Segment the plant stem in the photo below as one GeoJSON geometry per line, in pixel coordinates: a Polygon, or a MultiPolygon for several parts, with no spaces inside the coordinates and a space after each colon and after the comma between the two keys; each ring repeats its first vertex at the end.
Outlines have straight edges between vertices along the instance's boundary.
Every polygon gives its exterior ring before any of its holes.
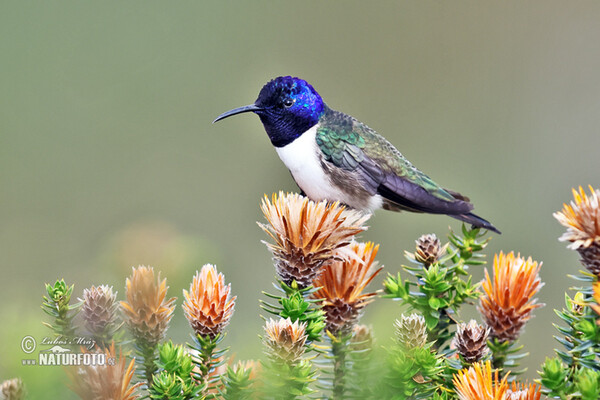
{"type": "Polygon", "coordinates": [[[140,346],[140,354],[142,358],[141,363],[143,367],[143,370],[141,375],[142,379],[146,382],[148,390],[152,387],[153,381],[153,376],[157,371],[158,367],[156,366],[155,362],[157,358],[156,352],[157,346],[147,345],[149,344],[145,344],[140,346]]]}
{"type": "Polygon", "coordinates": [[[346,361],[346,357],[348,349],[348,339],[342,335],[332,338],[332,349],[334,374],[333,383],[333,400],[340,400],[344,398],[345,387],[346,361]]]}

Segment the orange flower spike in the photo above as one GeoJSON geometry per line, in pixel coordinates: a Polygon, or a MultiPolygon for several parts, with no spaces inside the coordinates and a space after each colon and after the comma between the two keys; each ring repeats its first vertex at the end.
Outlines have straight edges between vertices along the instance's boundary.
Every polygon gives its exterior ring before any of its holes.
{"type": "Polygon", "coordinates": [[[163,339],[174,311],[176,298],[171,298],[165,301],[167,290],[166,279],[160,280],[160,273],[157,278],[152,267],[141,266],[137,268],[133,268],[132,274],[126,281],[126,295],[127,301],[120,301],[121,308],[125,317],[125,321],[131,330],[135,338],[143,341],[150,345],[155,345],[163,339]]]}
{"type": "Polygon", "coordinates": [[[374,260],[380,246],[371,242],[363,243],[355,243],[351,244],[350,249],[354,253],[356,258],[352,258],[346,261],[335,262],[335,266],[327,267],[325,271],[327,277],[323,276],[315,281],[315,287],[322,286],[323,293],[319,290],[314,297],[321,298],[321,293],[326,300],[343,299],[349,303],[353,303],[359,301],[363,301],[375,295],[375,293],[371,293],[363,294],[362,292],[365,288],[380,271],[383,267],[378,267],[374,260]]]}
{"type": "Polygon", "coordinates": [[[208,264],[202,267],[201,271],[197,271],[190,286],[189,292],[185,290],[183,292],[185,299],[183,305],[184,313],[195,333],[204,337],[208,335],[212,338],[222,332],[229,322],[234,310],[236,296],[230,297],[231,288],[229,284],[225,286],[225,279],[223,273],[218,273],[215,266],[208,264]]]}
{"type": "Polygon", "coordinates": [[[476,363],[467,369],[460,370],[457,374],[454,375],[453,381],[456,392],[460,400],[505,400],[507,395],[508,385],[507,380],[508,374],[501,380],[499,380],[499,374],[497,369],[492,373],[491,362],[487,361],[486,363],[476,363]]]}
{"type": "Polygon", "coordinates": [[[510,389],[508,389],[506,396],[506,400],[539,400],[541,397],[541,386],[534,384],[528,384],[512,382],[510,389]]]}
{"type": "Polygon", "coordinates": [[[261,204],[261,209],[269,224],[258,224],[275,242],[265,244],[272,253],[278,276],[284,282],[289,285],[295,280],[301,288],[309,286],[312,282],[321,272],[322,267],[333,260],[337,250],[348,245],[353,236],[365,230],[364,223],[370,215],[357,211],[347,209],[338,202],[329,203],[325,201],[315,202],[298,194],[286,194],[281,192],[273,195],[271,200],[265,195],[261,204]]]}
{"type": "MultiPolygon", "coordinates": [[[[135,369],[135,365],[133,358],[128,364],[126,359],[122,354],[120,348],[117,356],[114,341],[108,348],[104,349],[107,359],[110,358],[117,360],[114,365],[88,365],[77,367],[72,367],[67,370],[71,383],[69,386],[82,399],[87,400],[104,399],[127,400],[138,400],[140,396],[136,394],[136,390],[143,384],[141,382],[131,385],[131,381],[134,375],[135,369]]],[[[83,351],[88,352],[85,348],[83,351]]]]}
{"type": "Polygon", "coordinates": [[[578,252],[581,257],[582,264],[593,274],[599,276],[600,274],[600,190],[595,190],[589,185],[590,195],[586,194],[581,186],[578,193],[574,188],[573,193],[574,200],[569,204],[564,204],[563,209],[559,212],[552,214],[567,230],[558,240],[571,242],[567,247],[578,252]]]}
{"type": "Polygon", "coordinates": [[[573,249],[577,249],[581,247],[588,247],[594,242],[600,244],[600,190],[595,190],[589,185],[590,195],[588,196],[580,185],[578,193],[575,189],[572,189],[574,200],[569,204],[564,204],[562,210],[553,214],[556,219],[564,226],[568,228],[567,232],[559,239],[562,241],[568,241],[572,242],[569,248],[573,249]]]}
{"type": "MultiPolygon", "coordinates": [[[[593,285],[593,299],[595,303],[596,304],[590,304],[590,307],[598,314],[600,314],[600,280],[599,282],[595,282],[593,285]]],[[[600,319],[598,319],[596,324],[600,325],[600,319]]]]}
{"type": "Polygon", "coordinates": [[[322,274],[313,282],[313,286],[319,289],[312,294],[312,298],[323,299],[323,309],[326,314],[326,328],[334,334],[341,332],[348,332],[357,321],[363,308],[371,302],[376,293],[362,293],[366,287],[383,268],[378,266],[375,259],[379,246],[371,242],[365,243],[352,242],[344,253],[347,259],[343,261],[335,261],[324,268],[322,274]]]}
{"type": "Polygon", "coordinates": [[[544,305],[537,302],[533,297],[543,285],[539,276],[539,272],[542,264],[534,261],[530,257],[526,260],[519,255],[515,256],[513,252],[505,254],[501,252],[494,257],[494,275],[492,280],[485,269],[485,278],[482,284],[484,294],[480,299],[479,310],[492,331],[492,336],[502,341],[513,341],[517,339],[523,326],[531,317],[531,312],[535,309],[544,305]]]}

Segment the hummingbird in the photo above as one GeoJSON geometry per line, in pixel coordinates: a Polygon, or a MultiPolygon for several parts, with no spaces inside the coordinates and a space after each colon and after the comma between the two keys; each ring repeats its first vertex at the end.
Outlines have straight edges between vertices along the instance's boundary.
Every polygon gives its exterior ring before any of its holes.
{"type": "Polygon", "coordinates": [[[490,222],[472,213],[473,206],[468,198],[454,191],[443,188],[414,166],[388,141],[374,130],[351,116],[329,108],[315,89],[306,81],[297,77],[281,76],[266,83],[253,104],[233,109],[218,116],[213,123],[237,114],[252,112],[258,115],[271,142],[280,158],[289,170],[294,180],[304,194],[314,201],[338,201],[352,208],[372,212],[377,209],[446,215],[477,227],[500,233],[490,222]]]}

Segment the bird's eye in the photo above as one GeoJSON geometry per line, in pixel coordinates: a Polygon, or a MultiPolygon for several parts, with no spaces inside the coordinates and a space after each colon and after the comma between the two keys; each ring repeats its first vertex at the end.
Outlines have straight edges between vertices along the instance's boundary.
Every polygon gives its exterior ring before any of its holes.
{"type": "Polygon", "coordinates": [[[288,108],[292,106],[294,104],[294,100],[290,98],[287,98],[283,100],[283,103],[284,107],[288,108]]]}

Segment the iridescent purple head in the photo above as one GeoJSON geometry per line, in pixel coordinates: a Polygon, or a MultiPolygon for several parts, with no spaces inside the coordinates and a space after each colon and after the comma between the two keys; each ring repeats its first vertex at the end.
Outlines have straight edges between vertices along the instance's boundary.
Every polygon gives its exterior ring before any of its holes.
{"type": "Polygon", "coordinates": [[[267,83],[261,90],[257,99],[254,104],[229,111],[216,118],[215,122],[235,114],[252,111],[259,116],[273,145],[277,147],[282,147],[292,142],[310,128],[317,124],[326,107],[320,96],[312,86],[305,81],[294,77],[287,76],[276,78],[267,83]]]}

